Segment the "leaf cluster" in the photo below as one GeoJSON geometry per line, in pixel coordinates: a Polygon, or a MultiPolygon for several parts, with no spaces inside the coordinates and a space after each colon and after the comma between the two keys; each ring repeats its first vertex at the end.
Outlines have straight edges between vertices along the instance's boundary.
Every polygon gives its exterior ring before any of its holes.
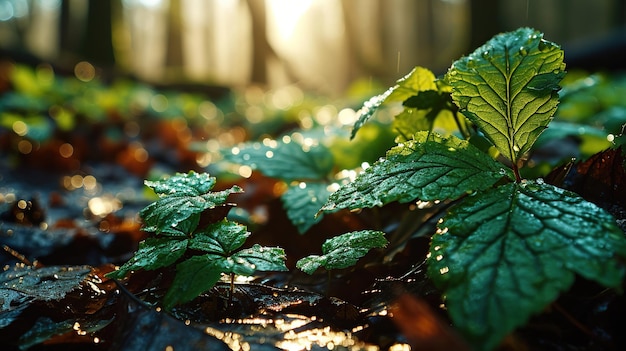
{"type": "Polygon", "coordinates": [[[218,192],[211,192],[217,180],[205,173],[201,174],[192,171],[186,174],[179,173],[169,178],[157,181],[146,181],[145,184],[154,190],[159,197],[157,201],[144,208],[140,213],[144,225],[143,230],[152,234],[140,244],[138,250],[130,260],[107,276],[121,279],[131,271],[139,269],[150,270],[176,265],[176,275],[163,300],[164,308],[169,309],[177,304],[189,301],[214,286],[224,274],[251,276],[258,271],[285,271],[285,253],[281,248],[256,245],[246,249],[241,249],[250,234],[244,226],[224,218],[226,213],[222,209],[229,195],[243,191],[237,186],[218,192]],[[201,218],[210,218],[209,224],[201,225],[201,218]],[[218,214],[216,218],[211,218],[214,213],[218,214]]]}
{"type": "Polygon", "coordinates": [[[446,200],[455,202],[439,223],[437,232],[432,238],[428,259],[428,275],[443,292],[449,314],[456,326],[478,350],[491,350],[504,336],[525,323],[532,314],[539,312],[571,286],[576,274],[608,287],[619,288],[626,272],[626,268],[617,258],[626,256],[626,239],[610,214],[576,194],[538,180],[522,179],[519,170],[536,140],[552,120],[559,101],[559,84],[565,73],[562,51],[558,45],[543,39],[543,34],[531,28],[521,28],[515,31],[498,35],[469,55],[456,61],[443,77],[437,78],[425,68],[417,68],[384,93],[367,101],[353,130],[353,136],[382,104],[402,102],[405,110],[397,116],[398,144],[387,152],[386,156],[358,175],[355,180],[331,194],[322,211],[382,206],[395,201],[401,202],[446,200]],[[450,113],[457,126],[457,132],[442,135],[434,131],[436,119],[443,118],[443,112],[450,113]],[[489,141],[490,147],[482,147],[484,138],[489,141]]]}
{"type": "MultiPolygon", "coordinates": [[[[247,143],[225,153],[224,158],[230,162],[250,165],[267,176],[276,178],[291,182],[287,189],[281,196],[287,215],[300,233],[304,233],[316,223],[320,221],[322,216],[316,216],[323,204],[326,203],[331,193],[330,184],[326,179],[328,175],[334,167],[333,156],[327,147],[318,143],[312,143],[310,139],[301,141],[297,141],[289,137],[283,137],[281,141],[269,140],[263,143],[247,143]],[[312,181],[298,181],[307,179],[312,181]]],[[[387,243],[383,233],[378,231],[356,231],[329,239],[322,246],[323,256],[311,255],[299,260],[295,266],[310,275],[321,266],[328,270],[345,268],[352,266],[371,249],[384,247],[387,243]]]]}

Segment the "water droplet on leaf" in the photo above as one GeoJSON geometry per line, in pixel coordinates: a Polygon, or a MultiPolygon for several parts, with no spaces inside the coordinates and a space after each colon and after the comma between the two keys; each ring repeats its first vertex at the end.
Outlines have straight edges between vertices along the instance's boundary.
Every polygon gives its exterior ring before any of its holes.
{"type": "Polygon", "coordinates": [[[539,43],[538,45],[538,49],[542,52],[546,52],[551,50],[554,46],[554,44],[548,41],[542,39],[539,43]]]}

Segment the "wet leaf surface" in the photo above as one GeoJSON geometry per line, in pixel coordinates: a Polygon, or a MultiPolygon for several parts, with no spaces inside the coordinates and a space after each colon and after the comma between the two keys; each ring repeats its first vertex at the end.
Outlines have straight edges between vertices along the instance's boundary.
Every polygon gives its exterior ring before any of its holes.
{"type": "Polygon", "coordinates": [[[383,159],[369,167],[352,182],[345,185],[331,195],[322,210],[326,211],[346,208],[351,210],[366,207],[381,206],[395,201],[408,202],[419,200],[426,201],[454,199],[473,191],[486,189],[508,174],[501,164],[495,161],[468,142],[453,136],[444,137],[426,132],[416,133],[413,140],[409,140],[391,149],[383,159]]]}
{"type": "Polygon", "coordinates": [[[246,165],[254,170],[258,170],[266,176],[288,181],[312,179],[325,179],[333,168],[333,156],[326,146],[318,144],[311,139],[300,141],[293,140],[289,135],[280,140],[263,143],[253,142],[239,145],[224,153],[224,157],[227,161],[241,165],[246,165]]]}
{"type": "Polygon", "coordinates": [[[498,35],[469,55],[455,62],[446,75],[447,82],[454,87],[452,98],[466,117],[484,131],[486,136],[506,158],[515,162],[528,151],[550,121],[557,108],[559,83],[565,75],[563,59],[564,54],[558,45],[543,39],[542,33],[528,28],[521,28],[513,32],[498,35]]]}
{"type": "Polygon", "coordinates": [[[331,192],[328,190],[329,184],[324,183],[306,182],[302,182],[290,186],[281,197],[288,216],[293,224],[297,226],[299,232],[303,234],[322,219],[322,215],[316,216],[316,214],[327,200],[331,192]]]}
{"type": "Polygon", "coordinates": [[[346,268],[354,265],[362,257],[374,248],[382,248],[386,246],[388,242],[384,237],[384,232],[376,231],[358,231],[340,235],[332,238],[325,241],[322,247],[323,254],[321,256],[315,255],[311,255],[301,259],[296,264],[298,268],[308,274],[314,273],[319,267],[323,267],[328,270],[346,268]]]}
{"type": "Polygon", "coordinates": [[[358,117],[351,133],[352,140],[358,131],[374,114],[378,108],[387,103],[396,102],[402,102],[415,96],[419,96],[421,92],[432,91],[436,91],[437,87],[434,74],[428,69],[421,67],[415,67],[411,72],[397,81],[397,84],[381,94],[373,97],[364,103],[357,113],[358,117]]]}
{"type": "Polygon", "coordinates": [[[546,177],[546,181],[551,182],[558,182],[563,187],[579,194],[586,199],[603,207],[612,204],[626,208],[626,171],[625,167],[626,163],[623,150],[621,147],[614,149],[609,149],[605,151],[594,155],[587,160],[578,162],[564,166],[553,171],[546,177]]]}
{"type": "Polygon", "coordinates": [[[530,316],[542,310],[573,284],[576,274],[609,287],[620,288],[626,269],[620,259],[626,256],[626,240],[622,231],[613,223],[613,219],[607,212],[574,194],[546,184],[530,182],[519,184],[508,184],[483,193],[478,193],[455,206],[440,225],[438,234],[434,235],[429,260],[429,269],[434,280],[445,291],[449,314],[456,324],[478,348],[492,349],[507,334],[517,327],[525,324],[530,316]],[[509,316],[505,321],[501,319],[502,314],[509,316]]]}
{"type": "Polygon", "coordinates": [[[204,211],[223,205],[231,194],[243,192],[241,188],[234,186],[226,190],[214,192],[210,192],[217,180],[207,174],[202,174],[191,171],[186,174],[179,173],[169,178],[158,181],[145,181],[146,185],[152,188],[161,198],[157,201],[150,204],[140,212],[143,222],[143,230],[145,231],[178,236],[182,236],[193,231],[200,221],[201,215],[204,211]]]}

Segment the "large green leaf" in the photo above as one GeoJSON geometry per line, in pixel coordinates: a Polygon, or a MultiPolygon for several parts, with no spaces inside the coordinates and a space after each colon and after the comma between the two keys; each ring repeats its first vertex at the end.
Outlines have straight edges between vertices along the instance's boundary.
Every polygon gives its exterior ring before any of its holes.
{"type": "Polygon", "coordinates": [[[381,206],[394,201],[409,202],[417,199],[425,201],[449,199],[455,199],[470,192],[489,188],[505,175],[511,175],[501,165],[469,143],[454,136],[443,137],[434,133],[420,132],[415,135],[413,139],[392,148],[384,159],[375,163],[358,176],[354,181],[347,184],[331,195],[328,201],[321,210],[326,211],[345,208],[352,209],[381,206]]]}
{"type": "Polygon", "coordinates": [[[542,182],[512,183],[475,194],[453,207],[440,225],[438,233],[433,236],[428,261],[428,274],[444,292],[448,311],[455,325],[481,350],[491,350],[505,335],[526,322],[531,315],[540,312],[562,292],[571,286],[576,274],[609,287],[620,287],[626,269],[615,257],[626,257],[626,242],[623,232],[616,226],[614,218],[605,211],[575,194],[542,182]]]}
{"type": "Polygon", "coordinates": [[[222,271],[218,263],[208,255],[192,257],[178,264],[176,267],[177,272],[170,288],[163,299],[163,305],[166,310],[170,310],[174,305],[191,301],[202,293],[213,287],[221,277],[222,271]]]}
{"type": "Polygon", "coordinates": [[[243,192],[241,188],[234,186],[229,189],[217,192],[210,192],[217,180],[205,173],[197,173],[192,171],[186,174],[178,173],[174,176],[160,181],[145,181],[146,185],[152,188],[161,198],[141,210],[140,215],[143,221],[143,230],[149,232],[155,232],[159,234],[178,236],[189,235],[198,224],[201,212],[224,204],[230,194],[243,192]]]}
{"type": "Polygon", "coordinates": [[[319,144],[304,145],[289,138],[285,141],[271,141],[263,143],[254,142],[242,144],[223,154],[224,159],[230,162],[248,166],[259,171],[267,176],[288,181],[308,179],[325,179],[331,171],[334,163],[332,154],[328,148],[319,144]]]}
{"type": "Polygon", "coordinates": [[[322,246],[323,255],[311,255],[303,258],[297,261],[296,266],[307,274],[313,274],[318,268],[322,266],[328,270],[333,269],[340,269],[352,266],[372,249],[385,247],[388,243],[384,236],[384,232],[369,230],[364,230],[343,234],[326,240],[322,246]]]}
{"type": "Polygon", "coordinates": [[[106,275],[112,278],[121,279],[129,272],[137,269],[152,270],[170,265],[177,261],[186,251],[188,243],[187,239],[181,239],[166,237],[158,238],[150,237],[140,243],[139,248],[132,258],[123,265],[116,271],[112,272],[106,275]]]}
{"type": "Polygon", "coordinates": [[[223,220],[223,221],[211,224],[197,233],[189,241],[189,248],[202,251],[226,256],[242,246],[250,234],[245,226],[234,222],[223,220]]]}
{"type": "Polygon", "coordinates": [[[543,39],[543,34],[533,29],[522,28],[515,31],[498,35],[468,56],[460,59],[453,64],[446,76],[447,81],[453,88],[452,97],[466,117],[480,128],[502,154],[514,163],[529,150],[539,135],[546,127],[557,108],[559,83],[565,74],[563,59],[563,51],[555,44],[543,39]]]}
{"type": "Polygon", "coordinates": [[[285,209],[288,217],[291,221],[298,229],[299,233],[304,233],[323,218],[321,216],[316,216],[316,214],[329,198],[330,192],[328,189],[328,184],[324,183],[307,182],[307,183],[303,182],[289,186],[287,190],[281,197],[285,209]]]}
{"type": "Polygon", "coordinates": [[[381,94],[373,97],[364,103],[361,109],[357,110],[358,118],[354,125],[351,135],[351,139],[354,138],[359,129],[370,119],[381,105],[392,102],[402,102],[422,91],[437,90],[437,86],[435,82],[435,75],[429,70],[422,67],[415,67],[411,72],[397,81],[397,84],[381,94]]]}

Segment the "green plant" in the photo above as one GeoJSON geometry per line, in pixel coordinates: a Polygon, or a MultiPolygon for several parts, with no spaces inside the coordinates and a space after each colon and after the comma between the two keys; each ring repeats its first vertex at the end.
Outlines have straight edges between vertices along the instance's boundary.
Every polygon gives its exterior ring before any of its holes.
{"type": "Polygon", "coordinates": [[[296,267],[308,274],[313,274],[319,267],[323,267],[328,270],[346,268],[355,265],[358,260],[368,253],[370,249],[377,248],[382,248],[387,245],[387,241],[384,237],[384,233],[379,231],[365,230],[343,234],[326,240],[322,246],[323,255],[311,255],[303,258],[297,261],[296,267]]]}
{"type": "Polygon", "coordinates": [[[163,300],[164,308],[171,309],[174,305],[189,301],[214,286],[224,273],[230,275],[231,289],[232,293],[235,275],[251,276],[258,271],[286,271],[284,250],[276,247],[263,247],[258,244],[246,249],[240,249],[250,234],[245,226],[229,221],[225,217],[232,205],[224,204],[230,194],[243,192],[241,188],[234,186],[229,189],[217,192],[209,191],[216,185],[216,179],[205,173],[201,174],[192,171],[186,174],[179,173],[169,178],[158,181],[145,181],[146,185],[153,189],[160,198],[143,209],[140,213],[143,223],[143,230],[153,234],[140,244],[138,250],[131,259],[117,270],[108,274],[108,277],[120,279],[135,269],[153,270],[176,264],[176,275],[163,300]]]}
{"type": "Polygon", "coordinates": [[[562,51],[558,45],[543,39],[543,34],[530,28],[523,28],[498,35],[471,54],[456,61],[442,78],[436,79],[427,69],[417,68],[395,86],[365,103],[354,129],[355,133],[373,114],[379,106],[401,100],[405,108],[395,123],[400,131],[399,143],[388,151],[386,156],[331,195],[321,211],[382,206],[394,201],[456,201],[438,224],[437,233],[433,235],[427,260],[429,277],[443,291],[449,315],[455,325],[478,350],[491,350],[507,334],[525,323],[531,315],[541,311],[572,285],[576,274],[608,287],[619,288],[626,270],[616,257],[626,257],[626,239],[610,214],[576,194],[546,183],[541,179],[523,179],[520,172],[528,152],[551,120],[557,108],[559,83],[565,74],[562,51]],[[442,135],[434,131],[438,119],[447,119],[457,125],[460,138],[454,134],[442,135]]]}
{"type": "Polygon", "coordinates": [[[334,176],[338,169],[344,169],[343,163],[353,163],[356,158],[359,163],[377,158],[388,146],[387,139],[390,139],[381,126],[374,126],[368,129],[368,134],[351,147],[342,147],[341,142],[345,134],[342,130],[329,126],[305,131],[297,131],[282,136],[277,139],[266,138],[261,142],[247,142],[225,151],[221,154],[227,162],[248,166],[252,170],[262,172],[265,176],[286,182],[286,189],[280,196],[288,217],[302,235],[322,219],[322,215],[315,215],[337,186],[334,176]],[[344,156],[351,153],[351,157],[344,156]]]}

